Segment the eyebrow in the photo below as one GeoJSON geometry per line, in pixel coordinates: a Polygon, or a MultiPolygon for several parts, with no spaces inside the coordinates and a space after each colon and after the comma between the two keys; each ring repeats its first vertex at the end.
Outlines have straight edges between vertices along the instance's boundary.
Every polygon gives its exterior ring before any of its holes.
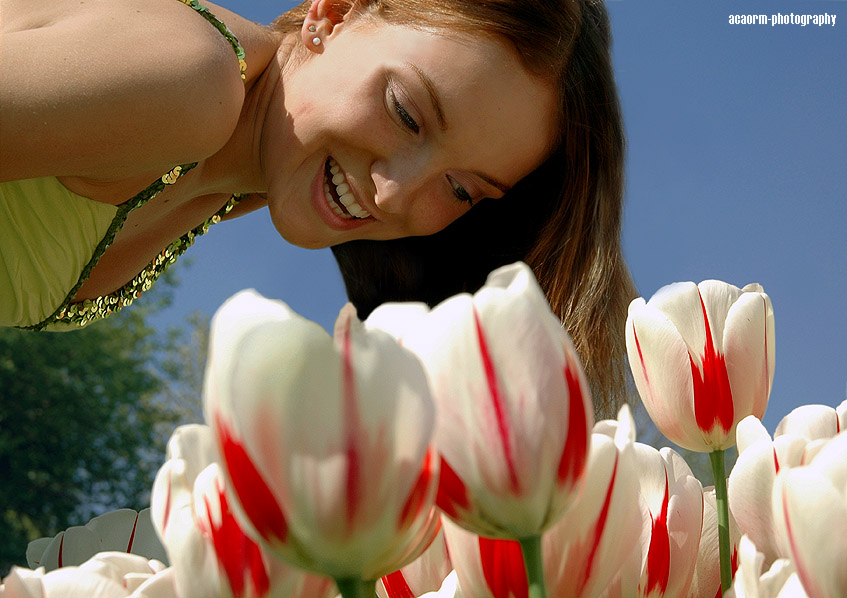
{"type": "Polygon", "coordinates": [[[486,182],[499,190],[505,194],[511,189],[511,187],[488,176],[482,173],[478,172],[470,173],[480,178],[486,182]]]}
{"type": "Polygon", "coordinates": [[[429,76],[424,73],[419,67],[410,62],[405,64],[417,75],[428,94],[437,118],[440,127],[442,131],[446,131],[448,127],[444,116],[436,86],[429,76]]]}
{"type": "MultiPolygon", "coordinates": [[[[407,61],[406,66],[415,72],[428,94],[440,128],[442,131],[446,131],[448,127],[441,105],[436,85],[428,75],[416,65],[407,61]]],[[[478,177],[505,194],[509,191],[511,187],[489,176],[479,172],[472,172],[470,173],[478,177]]]]}

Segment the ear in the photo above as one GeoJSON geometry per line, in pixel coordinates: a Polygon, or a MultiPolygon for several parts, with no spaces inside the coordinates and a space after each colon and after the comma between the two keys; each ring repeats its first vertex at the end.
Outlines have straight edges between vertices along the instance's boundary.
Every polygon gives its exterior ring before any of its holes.
{"type": "Polygon", "coordinates": [[[319,54],[323,52],[323,45],[327,41],[350,14],[358,0],[312,0],[310,7],[301,29],[301,39],[305,46],[311,51],[319,54]]]}

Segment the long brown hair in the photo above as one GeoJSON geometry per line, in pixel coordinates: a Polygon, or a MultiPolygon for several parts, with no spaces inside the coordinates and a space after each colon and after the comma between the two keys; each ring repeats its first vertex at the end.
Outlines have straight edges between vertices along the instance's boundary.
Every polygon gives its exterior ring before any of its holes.
{"type": "MultiPolygon", "coordinates": [[[[528,72],[555,86],[559,97],[558,132],[554,151],[538,169],[515,186],[503,199],[481,202],[461,218],[436,235],[385,241],[356,241],[333,247],[349,295],[362,318],[384,301],[418,300],[434,305],[454,293],[477,290],[492,269],[521,259],[531,266],[555,313],[562,319],[581,356],[594,393],[595,411],[602,416],[613,415],[624,396],[625,367],[624,328],[627,307],[635,292],[620,246],[623,186],[624,139],[620,108],[610,56],[611,32],[605,4],[598,0],[347,0],[358,11],[380,17],[392,23],[451,32],[492,35],[512,45],[528,72]]],[[[301,26],[308,7],[305,3],[274,21],[275,29],[291,33],[301,26]]]]}

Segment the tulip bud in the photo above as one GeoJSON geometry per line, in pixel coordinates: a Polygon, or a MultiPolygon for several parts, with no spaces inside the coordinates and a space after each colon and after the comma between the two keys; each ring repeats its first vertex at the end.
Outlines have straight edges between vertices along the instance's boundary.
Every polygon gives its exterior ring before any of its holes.
{"type": "Polygon", "coordinates": [[[443,460],[437,504],[451,518],[469,530],[484,536],[519,539],[540,535],[560,518],[580,490],[587,460],[593,413],[588,385],[572,343],[551,310],[530,269],[521,263],[495,270],[476,295],[461,294],[447,300],[430,311],[419,305],[388,305],[380,307],[366,320],[367,327],[388,329],[421,358],[425,366],[438,408],[436,444],[443,460]]]}
{"type": "Polygon", "coordinates": [[[726,449],[734,444],[735,427],[740,420],[751,414],[761,418],[765,411],[772,383],[774,366],[774,333],[773,312],[770,300],[759,285],[748,285],[743,289],[718,281],[706,281],[696,285],[692,283],[676,283],[662,288],[647,302],[638,297],[631,303],[626,328],[627,350],[635,382],[646,409],[660,431],[674,443],[694,451],[709,452],[726,449]]]}
{"type": "Polygon", "coordinates": [[[285,305],[244,292],[227,301],[213,319],[205,389],[205,408],[219,452],[233,509],[248,533],[277,555],[305,569],[339,579],[375,580],[414,559],[435,537],[438,523],[433,504],[438,476],[438,457],[430,448],[435,413],[421,365],[417,359],[386,333],[364,330],[349,308],[341,311],[334,340],[321,327],[298,316],[285,305]]]}

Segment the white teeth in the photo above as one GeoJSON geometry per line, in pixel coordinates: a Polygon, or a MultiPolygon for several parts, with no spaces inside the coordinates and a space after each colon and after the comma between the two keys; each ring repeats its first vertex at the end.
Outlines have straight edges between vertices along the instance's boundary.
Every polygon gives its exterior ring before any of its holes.
{"type": "Polygon", "coordinates": [[[330,206],[336,214],[346,219],[355,218],[368,218],[370,215],[362,206],[357,203],[349,185],[346,181],[345,175],[336,161],[330,157],[329,162],[332,185],[333,184],[340,203],[342,203],[350,215],[344,212],[333,197],[328,182],[325,181],[324,187],[326,199],[330,206]]]}

